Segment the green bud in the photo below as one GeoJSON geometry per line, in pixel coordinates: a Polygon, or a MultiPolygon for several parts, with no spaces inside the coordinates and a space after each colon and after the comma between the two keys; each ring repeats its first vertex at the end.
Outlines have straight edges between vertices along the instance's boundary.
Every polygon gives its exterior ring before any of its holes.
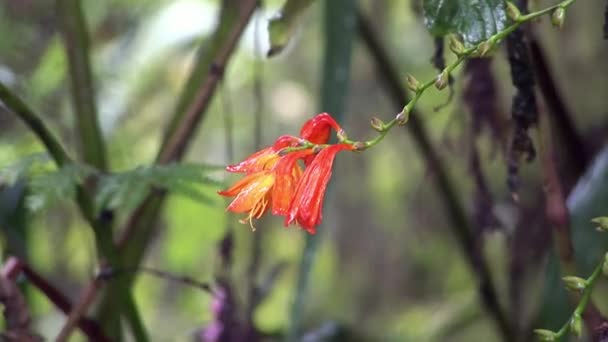
{"type": "Polygon", "coordinates": [[[606,253],[604,259],[604,261],[602,267],[602,271],[604,275],[604,276],[608,277],[608,253],[606,253]]]}
{"type": "Polygon", "coordinates": [[[485,57],[492,48],[493,46],[493,42],[489,40],[483,41],[485,42],[480,43],[477,49],[477,53],[479,57],[485,57]]]}
{"type": "Polygon", "coordinates": [[[505,7],[506,5],[506,11],[509,18],[516,22],[518,21],[521,16],[521,12],[520,11],[516,5],[509,1],[507,1],[505,7]]]}
{"type": "Polygon", "coordinates": [[[563,26],[565,18],[565,9],[562,7],[557,7],[553,12],[551,17],[551,21],[554,26],[560,28],[560,30],[563,26]]]}
{"type": "Polygon", "coordinates": [[[597,217],[592,219],[591,222],[595,223],[597,224],[596,229],[601,232],[608,232],[608,217],[604,216],[605,217],[597,217]]]}
{"type": "Polygon", "coordinates": [[[579,277],[573,276],[566,276],[562,278],[566,286],[566,288],[572,291],[581,291],[585,289],[586,285],[586,280],[579,277]]]}
{"type": "Polygon", "coordinates": [[[384,132],[386,128],[384,122],[381,120],[375,117],[372,117],[370,124],[373,129],[379,132],[384,132]]]}
{"type": "Polygon", "coordinates": [[[408,74],[406,78],[407,82],[408,89],[415,93],[418,92],[420,85],[419,81],[413,76],[409,74],[408,74]]]}
{"type": "Polygon", "coordinates": [[[435,86],[438,90],[442,90],[445,89],[448,84],[448,80],[449,76],[447,72],[444,70],[443,72],[438,75],[436,79],[434,84],[435,86]]]}
{"type": "Polygon", "coordinates": [[[397,124],[401,126],[405,125],[408,122],[410,113],[409,114],[409,110],[406,108],[404,108],[396,117],[397,124]]]}
{"type": "Polygon", "coordinates": [[[464,45],[460,39],[457,35],[451,35],[450,38],[450,42],[449,47],[452,52],[458,56],[462,55],[464,53],[465,49],[464,45]]]}
{"type": "Polygon", "coordinates": [[[550,330],[542,329],[535,329],[534,332],[541,342],[542,341],[548,342],[551,341],[556,341],[556,333],[550,330]]]}
{"type": "Polygon", "coordinates": [[[570,321],[569,325],[570,327],[570,331],[573,335],[577,337],[581,337],[582,333],[582,320],[580,315],[576,314],[574,314],[570,321]]]}

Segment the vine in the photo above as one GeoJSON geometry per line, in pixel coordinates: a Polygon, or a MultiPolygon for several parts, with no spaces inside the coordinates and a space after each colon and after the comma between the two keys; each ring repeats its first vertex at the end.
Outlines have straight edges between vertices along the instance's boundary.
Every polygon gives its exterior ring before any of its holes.
{"type": "MultiPolygon", "coordinates": [[[[374,138],[367,141],[358,141],[350,140],[344,131],[338,133],[339,143],[352,145],[354,151],[362,151],[372,147],[381,142],[391,129],[397,126],[403,126],[408,122],[411,111],[426,91],[433,86],[440,91],[448,86],[451,73],[467,59],[471,57],[485,57],[510,34],[524,24],[531,21],[550,14],[552,24],[560,29],[564,24],[566,10],[577,0],[565,0],[559,3],[549,7],[523,15],[513,3],[507,1],[505,5],[509,16],[513,23],[485,40],[467,47],[458,35],[451,35],[449,45],[450,49],[457,57],[453,62],[449,64],[434,78],[424,83],[420,83],[414,76],[408,75],[406,80],[409,89],[414,93],[413,97],[393,119],[386,123],[377,118],[372,118],[370,124],[380,134],[374,138]]],[[[330,145],[326,144],[320,145],[306,141],[302,141],[299,147],[283,149],[285,153],[311,148],[321,149],[330,145]]]]}

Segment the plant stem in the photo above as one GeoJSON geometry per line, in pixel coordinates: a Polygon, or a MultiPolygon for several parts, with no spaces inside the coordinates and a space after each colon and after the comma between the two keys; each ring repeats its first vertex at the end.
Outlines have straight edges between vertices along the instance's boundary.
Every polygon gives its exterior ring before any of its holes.
{"type": "MultiPolygon", "coordinates": [[[[505,341],[512,341],[512,330],[507,316],[500,307],[498,295],[491,276],[490,268],[474,242],[472,235],[472,229],[464,209],[460,203],[457,191],[447,172],[447,168],[434,147],[422,121],[419,120],[420,114],[412,107],[411,117],[406,127],[410,132],[421,156],[426,162],[428,169],[433,170],[435,185],[440,195],[439,198],[442,202],[451,223],[450,227],[459,245],[477,280],[478,294],[487,310],[493,317],[505,341]]],[[[360,36],[377,67],[380,80],[386,88],[395,107],[400,108],[405,103],[414,103],[407,100],[407,93],[398,76],[397,68],[392,63],[385,48],[373,31],[369,20],[359,13],[358,24],[360,36]]]]}
{"type": "Polygon", "coordinates": [[[95,100],[95,92],[90,64],[89,47],[89,38],[80,0],[57,0],[56,5],[68,60],[73,105],[80,138],[80,143],[84,161],[88,164],[92,165],[105,172],[107,166],[104,140],[100,131],[95,100]]]}
{"type": "Polygon", "coordinates": [[[2,101],[6,107],[21,119],[33,132],[40,140],[58,166],[62,166],[72,161],[70,158],[58,139],[54,136],[50,130],[38,116],[17,96],[10,91],[4,84],[0,82],[0,101],[2,101]]]}
{"type": "MultiPolygon", "coordinates": [[[[404,124],[414,107],[425,92],[437,83],[437,78],[443,74],[448,75],[452,72],[464,61],[473,55],[481,53],[483,54],[488,51],[483,51],[488,43],[491,49],[498,44],[523,24],[548,14],[560,7],[566,9],[577,0],[566,0],[557,4],[535,12],[520,16],[517,21],[509,26],[493,35],[489,38],[463,50],[455,61],[446,66],[444,70],[435,78],[419,86],[415,92],[414,96],[403,108],[402,112],[405,118],[402,122],[397,116],[385,124],[385,129],[381,131],[378,136],[370,140],[360,143],[364,147],[357,149],[359,151],[373,147],[383,140],[390,130],[398,124],[404,124]]],[[[349,139],[342,142],[353,144],[358,143],[349,139]]]]}
{"type": "Polygon", "coordinates": [[[586,279],[585,284],[586,285],[584,289],[580,300],[577,306],[570,317],[570,319],[564,323],[564,325],[557,331],[555,336],[557,341],[558,340],[565,336],[570,330],[570,323],[573,318],[582,316],[586,309],[591,299],[592,292],[597,280],[602,272],[604,260],[602,260],[590,276],[590,277],[586,279]]]}
{"type": "MultiPolygon", "coordinates": [[[[323,2],[324,34],[323,63],[320,106],[321,110],[333,113],[338,121],[344,116],[350,80],[351,67],[354,44],[354,39],[356,32],[356,16],[357,0],[331,0],[323,2]]],[[[310,277],[316,254],[323,236],[319,233],[315,235],[307,235],[298,271],[298,276],[287,329],[287,341],[293,341],[299,340],[304,308],[309,291],[310,277]]]]}

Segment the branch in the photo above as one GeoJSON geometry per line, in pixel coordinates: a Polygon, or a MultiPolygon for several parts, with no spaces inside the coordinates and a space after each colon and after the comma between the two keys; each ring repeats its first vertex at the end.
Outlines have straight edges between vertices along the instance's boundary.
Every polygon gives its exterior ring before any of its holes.
{"type": "Polygon", "coordinates": [[[62,30],[68,60],[72,98],[80,139],[80,146],[82,150],[83,158],[86,163],[94,166],[103,171],[107,167],[104,142],[99,127],[95,98],[95,92],[89,57],[89,38],[80,0],[57,0],[56,5],[58,15],[62,30]]]}
{"type": "MultiPolygon", "coordinates": [[[[233,0],[224,0],[224,6],[229,6],[238,13],[222,11],[222,16],[214,34],[212,47],[206,46],[199,50],[199,61],[193,70],[191,78],[186,85],[166,134],[163,146],[157,157],[158,162],[164,164],[180,160],[201,121],[210,102],[223,72],[226,68],[238,41],[251,17],[257,5],[257,0],[243,0],[237,3],[233,0]]],[[[153,191],[131,215],[127,221],[117,244],[123,261],[125,265],[139,265],[149,243],[154,236],[153,232],[158,220],[166,195],[165,191],[153,191]]],[[[99,311],[99,315],[102,319],[113,316],[112,302],[118,299],[108,296],[102,300],[99,311]]],[[[96,293],[96,287],[93,281],[87,288],[87,293],[96,293]]],[[[121,280],[129,284],[133,283],[134,276],[130,275],[121,280]]]]}
{"type": "MultiPolygon", "coordinates": [[[[407,126],[413,136],[421,155],[426,161],[427,165],[433,172],[438,190],[441,194],[440,198],[444,203],[445,208],[452,222],[451,227],[467,260],[472,268],[478,281],[478,292],[487,310],[491,313],[505,340],[511,340],[512,333],[508,319],[500,306],[497,293],[493,283],[489,267],[475,244],[470,223],[464,210],[460,204],[455,188],[450,180],[444,165],[432,144],[424,126],[418,118],[419,114],[413,109],[407,126]]],[[[368,51],[375,62],[381,81],[387,89],[395,106],[399,109],[405,103],[413,103],[406,98],[407,91],[401,84],[397,70],[392,63],[384,47],[374,32],[369,21],[360,11],[358,17],[359,34],[368,51]]]]}
{"type": "MultiPolygon", "coordinates": [[[[552,116],[552,120],[555,124],[566,151],[563,154],[567,156],[568,163],[566,167],[570,169],[569,176],[569,183],[573,184],[586,169],[590,162],[589,151],[583,139],[577,131],[573,118],[574,117],[563,100],[556,83],[552,75],[547,59],[539,42],[533,34],[528,35],[531,55],[540,90],[552,116]]],[[[567,185],[568,188],[572,187],[567,185]]]]}
{"type": "MultiPolygon", "coordinates": [[[[51,156],[59,167],[66,165],[72,162],[71,158],[67,154],[62,146],[42,121],[24,102],[11,92],[4,84],[0,83],[0,99],[9,110],[13,112],[26,123],[31,130],[35,133],[45,146],[51,156]]],[[[90,198],[85,192],[83,187],[80,184],[77,189],[78,198],[77,202],[82,213],[85,218],[93,228],[95,234],[98,253],[102,256],[107,257],[115,267],[119,267],[118,259],[113,259],[118,256],[114,249],[115,248],[107,234],[110,228],[97,220],[94,214],[93,206],[90,198]]],[[[76,305],[73,311],[68,318],[66,325],[62,331],[61,335],[68,336],[86,310],[88,306],[76,305]]],[[[129,292],[124,296],[130,296],[130,292],[129,292]]]]}
{"type": "Polygon", "coordinates": [[[4,84],[0,82],[0,99],[7,109],[19,117],[33,132],[43,144],[58,166],[62,166],[72,161],[59,141],[51,132],[38,115],[37,115],[17,96],[10,91],[4,84]]]}
{"type": "MultiPolygon", "coordinates": [[[[13,281],[22,273],[25,275],[30,283],[41,291],[51,302],[65,314],[69,314],[72,309],[69,299],[62,293],[28,265],[15,257],[9,257],[0,272],[3,276],[13,281]]],[[[81,317],[77,324],[81,331],[91,340],[103,342],[109,340],[104,334],[96,322],[86,317],[81,317]]]]}

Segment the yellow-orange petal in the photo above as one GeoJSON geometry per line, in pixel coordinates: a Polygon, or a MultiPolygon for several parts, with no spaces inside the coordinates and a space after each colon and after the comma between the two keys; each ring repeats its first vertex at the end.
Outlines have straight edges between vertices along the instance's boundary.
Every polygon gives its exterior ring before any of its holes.
{"type": "Polygon", "coordinates": [[[276,179],[274,187],[272,191],[272,211],[273,215],[285,215],[287,214],[297,186],[297,184],[303,172],[297,162],[297,161],[313,153],[314,152],[310,149],[290,153],[281,158],[273,169],[276,175],[276,179]]]}
{"type": "MultiPolygon", "coordinates": [[[[236,213],[248,212],[257,207],[259,202],[264,200],[264,198],[272,188],[275,182],[275,174],[268,172],[261,172],[253,174],[247,176],[236,184],[240,186],[240,190],[234,199],[226,209],[236,213]]],[[[262,213],[255,213],[260,217],[262,213]]]]}

